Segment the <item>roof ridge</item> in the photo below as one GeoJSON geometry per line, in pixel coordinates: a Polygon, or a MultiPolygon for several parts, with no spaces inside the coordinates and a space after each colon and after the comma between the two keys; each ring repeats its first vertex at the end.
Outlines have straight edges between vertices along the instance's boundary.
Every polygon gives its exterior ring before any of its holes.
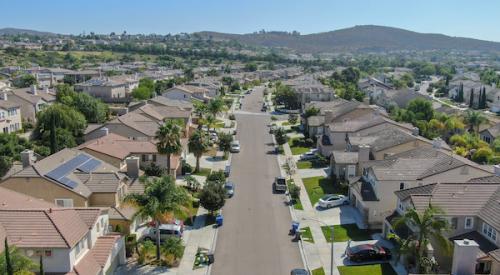
{"type": "MultiPolygon", "coordinates": [[[[66,244],[68,248],[71,248],[68,241],[62,233],[59,228],[47,212],[48,211],[43,211],[44,213],[47,217],[54,227],[66,244]]],[[[50,211],[53,211],[51,208],[50,211]]]]}

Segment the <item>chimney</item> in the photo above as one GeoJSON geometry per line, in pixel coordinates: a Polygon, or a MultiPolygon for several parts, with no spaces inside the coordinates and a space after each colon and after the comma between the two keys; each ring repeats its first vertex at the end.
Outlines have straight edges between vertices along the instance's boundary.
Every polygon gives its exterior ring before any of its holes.
{"type": "Polygon", "coordinates": [[[419,135],[419,128],[417,127],[413,127],[412,130],[412,135],[417,136],[419,135]]]}
{"type": "Polygon", "coordinates": [[[434,138],[432,142],[433,144],[433,148],[437,149],[441,149],[442,145],[442,141],[443,142],[441,138],[437,137],[438,138],[434,138]]]}
{"type": "Polygon", "coordinates": [[[97,130],[98,134],[97,138],[103,137],[108,135],[109,133],[109,129],[107,127],[103,127],[97,130]]]}
{"type": "Polygon", "coordinates": [[[454,240],[454,248],[453,257],[452,268],[451,275],[462,275],[475,274],[476,260],[478,254],[479,246],[475,241],[466,239],[461,240],[454,240]]]}
{"type": "Polygon", "coordinates": [[[493,166],[494,168],[494,172],[496,176],[500,176],[500,165],[498,164],[493,166]]]}
{"type": "Polygon", "coordinates": [[[37,89],[36,85],[32,85],[30,90],[33,95],[37,95],[37,89]]]}
{"type": "Polygon", "coordinates": [[[358,163],[365,162],[369,160],[370,150],[370,146],[368,145],[359,145],[358,152],[358,163]]]}
{"type": "Polygon", "coordinates": [[[139,176],[139,157],[132,157],[125,158],[127,170],[127,175],[131,178],[138,178],[139,176]]]}
{"type": "Polygon", "coordinates": [[[21,160],[23,168],[25,168],[31,166],[32,166],[34,159],[34,154],[33,150],[26,149],[20,153],[21,157],[21,160]]]}

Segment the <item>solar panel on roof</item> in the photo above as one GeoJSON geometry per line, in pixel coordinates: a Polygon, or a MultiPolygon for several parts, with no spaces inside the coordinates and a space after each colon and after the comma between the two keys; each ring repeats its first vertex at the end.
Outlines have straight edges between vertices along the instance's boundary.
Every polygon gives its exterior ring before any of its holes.
{"type": "Polygon", "coordinates": [[[87,173],[93,172],[95,170],[101,165],[101,161],[92,158],[77,168],[80,170],[87,173]]]}
{"type": "Polygon", "coordinates": [[[92,158],[83,154],[79,154],[79,155],[62,164],[53,170],[46,174],[46,176],[63,184],[73,189],[77,184],[77,183],[73,181],[66,178],[66,180],[61,180],[64,178],[70,173],[86,162],[92,158]]]}
{"type": "Polygon", "coordinates": [[[72,189],[74,189],[78,184],[74,181],[66,177],[63,177],[58,180],[58,181],[68,187],[72,189]]]}

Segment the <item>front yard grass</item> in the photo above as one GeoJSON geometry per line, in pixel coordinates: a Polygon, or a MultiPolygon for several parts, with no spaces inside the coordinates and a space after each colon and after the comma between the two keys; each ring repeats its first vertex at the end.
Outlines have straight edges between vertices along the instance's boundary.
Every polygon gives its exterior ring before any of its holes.
{"type": "Polygon", "coordinates": [[[347,187],[342,187],[337,184],[335,184],[331,178],[319,177],[311,177],[309,178],[303,178],[302,180],[303,182],[312,205],[314,206],[319,200],[322,197],[326,194],[342,194],[347,195],[347,187]]]}
{"type": "Polygon", "coordinates": [[[193,175],[201,176],[205,176],[206,177],[210,174],[211,170],[212,169],[206,168],[201,168],[200,166],[200,170],[197,172],[193,173],[193,175]]]}
{"type": "MultiPolygon", "coordinates": [[[[303,210],[303,206],[300,200],[300,198],[299,198],[295,200],[294,201],[294,205],[293,203],[294,209],[299,210],[303,210]]],[[[289,189],[290,191],[290,185],[294,184],[294,181],[292,180],[287,180],[288,191],[289,189]]]]}
{"type": "MultiPolygon", "coordinates": [[[[363,241],[372,239],[371,234],[378,232],[373,230],[363,229],[358,228],[356,224],[345,224],[341,225],[334,225],[334,242],[345,242],[350,239],[353,241],[363,241]]],[[[327,242],[331,243],[331,226],[322,226],[321,228],[324,235],[327,241],[327,242]]]]}
{"type": "Polygon", "coordinates": [[[297,164],[297,168],[300,169],[311,169],[324,168],[328,167],[328,163],[329,164],[327,160],[323,158],[317,158],[319,159],[308,160],[298,161],[297,164]]]}
{"type": "Polygon", "coordinates": [[[385,263],[381,264],[362,265],[354,266],[338,266],[339,273],[342,275],[356,275],[360,274],[381,275],[397,275],[397,274],[389,263],[385,263]]]}
{"type": "Polygon", "coordinates": [[[314,143],[305,141],[305,138],[292,138],[288,140],[288,142],[290,146],[291,151],[293,155],[298,155],[303,154],[307,152],[311,149],[314,148],[314,143]]]}
{"type": "Polygon", "coordinates": [[[315,269],[311,271],[311,274],[314,275],[325,275],[325,272],[323,268],[321,267],[316,269],[315,269]]]}
{"type": "Polygon", "coordinates": [[[311,242],[309,243],[314,243],[314,240],[311,231],[310,227],[305,227],[300,229],[301,235],[301,239],[304,241],[311,242]]]}

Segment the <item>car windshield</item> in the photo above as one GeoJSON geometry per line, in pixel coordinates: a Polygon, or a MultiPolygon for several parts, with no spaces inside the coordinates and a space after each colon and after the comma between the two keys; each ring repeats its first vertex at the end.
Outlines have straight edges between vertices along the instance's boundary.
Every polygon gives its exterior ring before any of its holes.
{"type": "Polygon", "coordinates": [[[226,183],[225,188],[225,189],[230,190],[234,189],[233,188],[233,186],[231,185],[227,185],[226,183]]]}
{"type": "Polygon", "coordinates": [[[286,182],[284,178],[277,178],[277,184],[284,185],[286,184],[286,182]]]}

